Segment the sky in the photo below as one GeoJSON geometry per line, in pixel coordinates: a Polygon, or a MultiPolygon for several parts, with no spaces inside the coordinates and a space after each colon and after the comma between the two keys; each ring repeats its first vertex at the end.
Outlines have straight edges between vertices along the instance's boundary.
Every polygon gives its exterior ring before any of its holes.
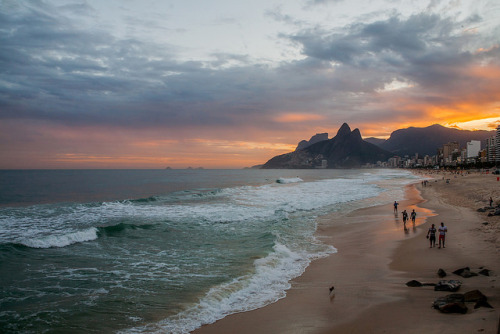
{"type": "Polygon", "coordinates": [[[360,130],[363,137],[387,138],[395,130],[412,126],[423,127],[435,124],[462,129],[496,129],[500,121],[500,0],[281,0],[234,1],[230,0],[0,0],[0,169],[69,168],[242,168],[264,163],[275,155],[293,151],[299,141],[326,131],[332,138],[344,122],[360,130]]]}

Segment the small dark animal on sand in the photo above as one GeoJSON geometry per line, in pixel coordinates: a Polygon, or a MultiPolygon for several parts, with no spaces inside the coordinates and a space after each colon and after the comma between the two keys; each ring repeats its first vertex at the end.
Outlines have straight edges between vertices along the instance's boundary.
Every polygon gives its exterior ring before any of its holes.
{"type": "Polygon", "coordinates": [[[334,286],[331,286],[329,289],[330,293],[329,291],[329,295],[330,299],[333,299],[335,295],[334,286]]]}

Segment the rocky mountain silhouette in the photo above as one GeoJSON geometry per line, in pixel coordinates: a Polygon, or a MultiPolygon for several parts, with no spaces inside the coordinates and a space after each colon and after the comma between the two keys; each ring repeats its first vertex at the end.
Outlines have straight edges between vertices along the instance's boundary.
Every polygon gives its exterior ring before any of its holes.
{"type": "Polygon", "coordinates": [[[338,131],[334,138],[320,141],[304,148],[288,153],[274,157],[265,163],[262,167],[266,169],[277,168],[302,169],[311,168],[356,168],[368,163],[375,163],[378,161],[387,161],[393,154],[373,144],[367,142],[363,140],[358,129],[352,131],[347,123],[344,123],[338,131]]]}
{"type": "Polygon", "coordinates": [[[328,140],[328,133],[320,133],[311,137],[309,141],[305,140],[300,141],[295,151],[304,149],[316,143],[321,141],[328,140]]]}
{"type": "Polygon", "coordinates": [[[395,155],[404,156],[406,155],[411,156],[417,153],[422,156],[427,155],[431,156],[437,154],[437,149],[449,142],[455,141],[459,143],[462,148],[466,147],[466,143],[472,140],[476,140],[483,141],[492,136],[495,131],[486,131],[482,130],[478,131],[461,130],[449,128],[436,124],[431,126],[422,128],[411,127],[406,129],[400,129],[393,132],[388,140],[382,140],[375,138],[367,138],[365,140],[393,153],[395,155]]]}

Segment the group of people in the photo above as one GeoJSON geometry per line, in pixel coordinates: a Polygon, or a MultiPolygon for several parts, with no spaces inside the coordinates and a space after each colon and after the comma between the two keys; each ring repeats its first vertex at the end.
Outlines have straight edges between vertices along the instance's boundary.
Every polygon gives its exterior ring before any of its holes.
{"type": "MultiPolygon", "coordinates": [[[[405,210],[402,211],[402,214],[403,222],[406,228],[406,223],[409,219],[409,217],[408,213],[405,208],[405,210]]],[[[415,223],[416,217],[417,215],[414,209],[413,210],[410,214],[410,219],[411,219],[413,224],[415,223]]],[[[394,212],[397,216],[398,210],[398,206],[399,204],[396,200],[394,203],[394,212]]]]}
{"type": "MultiPolygon", "coordinates": [[[[445,248],[445,239],[447,231],[447,228],[442,221],[440,226],[437,230],[434,223],[429,229],[426,238],[429,239],[430,244],[430,248],[436,247],[436,233],[439,233],[438,244],[438,248],[445,248]]],[[[406,231],[406,223],[408,220],[408,214],[406,210],[403,210],[402,213],[404,226],[406,231]]],[[[415,224],[416,217],[417,215],[414,209],[410,214],[410,218],[413,224],[415,224]]],[[[398,206],[399,204],[396,200],[394,203],[394,211],[396,215],[398,212],[398,206]]]]}
{"type": "Polygon", "coordinates": [[[438,246],[438,248],[445,248],[445,239],[447,231],[447,227],[445,226],[443,222],[441,222],[441,225],[436,231],[435,224],[432,224],[428,231],[426,238],[429,239],[430,243],[430,248],[436,247],[435,246],[436,242],[436,238],[435,236],[437,231],[439,233],[438,246]]]}
{"type": "MultiPolygon", "coordinates": [[[[405,227],[408,220],[408,214],[406,210],[403,210],[402,214],[403,216],[403,221],[405,227]]],[[[415,224],[416,217],[416,213],[414,209],[413,210],[410,214],[410,219],[411,219],[413,224],[415,224]]]]}

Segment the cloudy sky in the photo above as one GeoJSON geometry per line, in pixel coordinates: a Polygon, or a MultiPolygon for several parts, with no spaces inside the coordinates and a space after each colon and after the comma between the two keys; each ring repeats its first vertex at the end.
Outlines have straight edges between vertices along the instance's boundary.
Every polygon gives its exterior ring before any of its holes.
{"type": "Polygon", "coordinates": [[[491,129],[497,126],[500,115],[500,2],[496,0],[280,0],[29,0],[0,0],[0,168],[156,168],[173,167],[238,168],[263,163],[273,156],[293,150],[299,141],[320,132],[328,132],[332,138],[343,122],[359,129],[364,137],[386,137],[399,128],[437,124],[468,129],[491,129]]]}

